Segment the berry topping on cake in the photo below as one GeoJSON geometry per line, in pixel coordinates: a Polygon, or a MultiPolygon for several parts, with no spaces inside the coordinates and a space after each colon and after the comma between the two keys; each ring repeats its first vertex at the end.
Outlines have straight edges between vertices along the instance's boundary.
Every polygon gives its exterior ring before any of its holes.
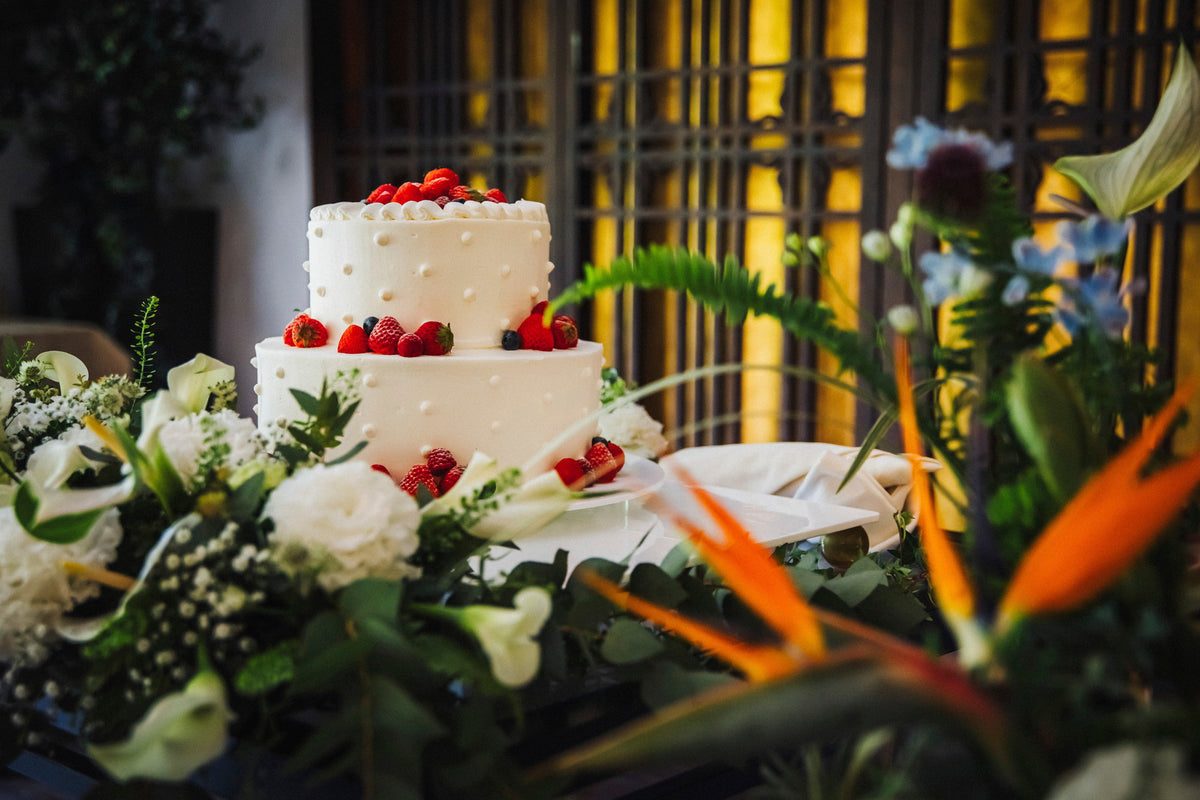
{"type": "Polygon", "coordinates": [[[391,473],[385,465],[381,464],[372,464],[371,469],[391,477],[391,473]]]}
{"type": "Polygon", "coordinates": [[[440,494],[437,480],[425,463],[411,466],[400,484],[400,488],[416,498],[421,486],[425,486],[433,497],[437,498],[440,494]]]}
{"type": "Polygon", "coordinates": [[[576,347],[579,339],[577,325],[572,317],[565,315],[559,315],[554,318],[551,327],[555,349],[568,349],[576,347]]]}
{"type": "Polygon", "coordinates": [[[586,487],[589,483],[587,475],[580,460],[568,457],[560,459],[555,466],[555,470],[565,486],[573,491],[578,491],[586,487]]]}
{"type": "Polygon", "coordinates": [[[544,316],[545,311],[549,304],[545,299],[535,304],[531,310],[531,315],[539,316],[544,316]]]}
{"type": "Polygon", "coordinates": [[[496,188],[492,188],[484,192],[483,195],[485,199],[497,203],[508,203],[504,192],[496,188]]]}
{"type": "Polygon", "coordinates": [[[601,442],[592,445],[585,455],[585,460],[593,467],[593,483],[608,483],[615,479],[618,470],[617,461],[607,444],[601,442]]]}
{"type": "Polygon", "coordinates": [[[443,179],[450,181],[450,185],[457,185],[460,183],[459,176],[453,170],[444,167],[434,169],[427,172],[424,177],[424,182],[427,183],[443,179]]]}
{"type": "Polygon", "coordinates": [[[458,481],[461,476],[466,470],[463,466],[459,465],[452,468],[442,477],[439,486],[442,495],[446,494],[458,481]]]}
{"type": "Polygon", "coordinates": [[[457,177],[453,172],[447,169],[431,171],[421,185],[420,190],[425,199],[435,200],[443,196],[448,196],[451,189],[459,184],[457,177]],[[434,174],[433,178],[427,177],[434,174]]]}
{"type": "Polygon", "coordinates": [[[517,331],[521,338],[523,349],[529,349],[543,351],[554,350],[554,337],[550,328],[545,325],[541,313],[528,316],[520,325],[517,331]]]}
{"type": "Polygon", "coordinates": [[[410,332],[402,335],[397,342],[396,351],[398,355],[409,358],[424,355],[424,344],[420,336],[415,333],[410,332]]]}
{"type": "Polygon", "coordinates": [[[416,333],[424,344],[424,354],[429,355],[443,355],[450,352],[454,343],[453,334],[449,325],[434,321],[427,321],[418,328],[416,333]]]}
{"type": "Polygon", "coordinates": [[[391,202],[397,188],[388,182],[379,186],[369,194],[365,201],[367,203],[384,203],[391,202]]]}
{"type": "Polygon", "coordinates": [[[362,323],[362,327],[365,333],[369,336],[371,333],[374,327],[378,322],[380,318],[373,316],[367,316],[362,323]]]}
{"type": "Polygon", "coordinates": [[[404,202],[420,201],[424,199],[420,184],[410,181],[402,184],[398,187],[393,197],[393,202],[406,203],[404,202]]]}
{"type": "Polygon", "coordinates": [[[432,473],[440,475],[447,472],[457,465],[457,461],[451,452],[445,448],[435,448],[426,453],[426,464],[432,473]]]}
{"type": "Polygon", "coordinates": [[[347,327],[341,336],[337,346],[337,352],[348,354],[359,354],[369,352],[368,335],[361,326],[353,325],[347,327]]]}
{"type": "Polygon", "coordinates": [[[284,341],[286,345],[305,348],[324,346],[328,340],[328,331],[322,323],[304,314],[300,314],[291,321],[284,331],[284,341]]]}
{"type": "Polygon", "coordinates": [[[504,331],[501,338],[501,345],[503,349],[510,351],[522,349],[522,336],[515,330],[510,329],[504,331]]]}
{"type": "Polygon", "coordinates": [[[405,332],[396,319],[390,316],[383,316],[374,326],[368,338],[368,345],[371,352],[380,354],[393,355],[397,353],[397,343],[405,332]]]}
{"type": "Polygon", "coordinates": [[[623,468],[626,462],[626,457],[622,448],[618,445],[612,442],[607,442],[606,445],[616,462],[618,472],[623,468]]]}

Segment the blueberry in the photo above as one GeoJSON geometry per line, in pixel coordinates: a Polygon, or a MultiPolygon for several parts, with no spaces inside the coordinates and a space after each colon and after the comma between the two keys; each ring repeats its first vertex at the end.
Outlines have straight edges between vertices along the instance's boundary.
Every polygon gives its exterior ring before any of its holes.
{"type": "Polygon", "coordinates": [[[503,332],[501,343],[504,350],[517,350],[521,349],[523,343],[520,334],[515,330],[508,329],[503,332]]]}
{"type": "Polygon", "coordinates": [[[372,316],[367,316],[362,323],[362,327],[369,337],[373,329],[379,320],[378,317],[372,316]]]}
{"type": "Polygon", "coordinates": [[[603,444],[608,445],[608,440],[601,436],[593,436],[591,443],[592,445],[599,444],[603,444]]]}

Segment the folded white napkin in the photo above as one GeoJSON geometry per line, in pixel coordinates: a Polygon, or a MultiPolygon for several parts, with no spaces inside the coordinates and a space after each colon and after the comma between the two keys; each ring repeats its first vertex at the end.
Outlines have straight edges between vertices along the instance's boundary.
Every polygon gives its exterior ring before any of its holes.
{"type": "MultiPolygon", "coordinates": [[[[908,457],[879,450],[872,451],[859,470],[839,493],[838,489],[859,450],[855,447],[818,443],[776,443],[707,446],[683,449],[663,459],[664,466],[677,475],[679,466],[699,483],[877,511],[880,515],[878,521],[865,526],[873,551],[894,546],[897,535],[893,515],[903,508],[912,486],[912,473],[908,457]]],[[[924,458],[921,462],[927,470],[934,471],[941,466],[935,459],[924,458]]]]}

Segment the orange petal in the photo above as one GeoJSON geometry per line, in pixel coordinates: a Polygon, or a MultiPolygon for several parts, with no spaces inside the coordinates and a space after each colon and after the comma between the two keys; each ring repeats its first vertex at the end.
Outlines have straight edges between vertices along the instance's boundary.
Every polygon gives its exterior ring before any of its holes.
{"type": "Polygon", "coordinates": [[[750,680],[760,682],[794,673],[803,668],[805,662],[791,657],[777,647],[751,645],[722,632],[632,595],[594,573],[585,570],[580,573],[583,580],[594,590],[613,603],[628,610],[689,641],[743,672],[750,680]]]}
{"type": "Polygon", "coordinates": [[[899,336],[895,346],[896,372],[900,424],[913,476],[921,545],[929,570],[929,578],[939,606],[947,616],[956,620],[971,620],[975,614],[975,595],[964,566],[955,549],[937,519],[931,480],[919,461],[923,451],[914,403],[907,338],[899,336]]]}
{"type": "Polygon", "coordinates": [[[1190,389],[1177,392],[1170,403],[1147,425],[1142,434],[1087,483],[1063,509],[1028,550],[1015,573],[1000,604],[998,626],[1002,631],[1024,615],[1069,610],[1091,599],[1118,578],[1183,508],[1200,481],[1200,451],[1143,479],[1137,474],[1189,395],[1190,389]]]}

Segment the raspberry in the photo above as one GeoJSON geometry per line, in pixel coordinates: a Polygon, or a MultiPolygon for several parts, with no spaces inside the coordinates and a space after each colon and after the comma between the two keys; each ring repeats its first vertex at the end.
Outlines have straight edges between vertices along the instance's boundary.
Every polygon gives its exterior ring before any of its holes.
{"type": "Polygon", "coordinates": [[[409,181],[402,184],[397,189],[393,197],[393,202],[397,202],[401,203],[413,201],[420,201],[424,199],[424,195],[422,194],[420,184],[409,181]]]}
{"type": "Polygon", "coordinates": [[[365,353],[369,351],[368,336],[364,329],[360,326],[356,325],[351,325],[345,329],[339,340],[337,347],[337,353],[356,354],[365,353]]]}
{"type": "Polygon", "coordinates": [[[454,337],[449,325],[434,321],[427,321],[418,328],[416,332],[424,344],[424,354],[429,355],[444,355],[450,352],[454,343],[454,337]]]}
{"type": "Polygon", "coordinates": [[[456,466],[457,462],[452,453],[447,448],[433,448],[426,456],[426,464],[434,474],[441,474],[445,473],[456,466]]]}
{"type": "Polygon", "coordinates": [[[328,331],[322,323],[304,314],[300,314],[291,321],[285,330],[284,335],[285,344],[302,348],[323,346],[328,340],[328,331]]]}
{"type": "Polygon", "coordinates": [[[406,333],[394,317],[384,316],[373,327],[368,339],[368,345],[370,350],[375,353],[390,355],[396,354],[398,340],[406,333]]]}
{"type": "Polygon", "coordinates": [[[425,486],[434,498],[440,495],[437,482],[430,470],[424,463],[411,466],[400,484],[400,488],[416,498],[421,486],[425,486]]]}
{"type": "Polygon", "coordinates": [[[493,202],[500,203],[508,203],[505,194],[500,190],[495,188],[491,188],[484,192],[484,198],[493,202]]]}
{"type": "Polygon", "coordinates": [[[542,314],[532,314],[521,323],[518,329],[523,345],[523,349],[529,349],[543,351],[554,350],[554,338],[551,329],[544,324],[542,314]]]}
{"type": "Polygon", "coordinates": [[[420,356],[424,354],[424,345],[420,337],[414,333],[404,333],[399,339],[397,343],[396,350],[398,355],[408,358],[420,356]]]}
{"type": "Polygon", "coordinates": [[[551,327],[555,349],[568,349],[576,347],[579,339],[577,326],[572,317],[564,315],[554,317],[551,327]]]}
{"type": "Polygon", "coordinates": [[[396,186],[386,183],[379,186],[369,194],[364,203],[383,203],[390,202],[396,190],[396,186]]]}
{"type": "Polygon", "coordinates": [[[424,182],[427,183],[440,179],[448,179],[452,183],[449,185],[458,185],[460,182],[459,176],[452,170],[448,168],[437,168],[427,172],[424,177],[424,182]]]}
{"type": "Polygon", "coordinates": [[[460,465],[452,468],[442,477],[440,484],[440,490],[443,495],[447,493],[454,486],[465,471],[465,468],[460,465]]]}
{"type": "Polygon", "coordinates": [[[588,486],[587,476],[578,459],[570,458],[562,458],[555,464],[555,470],[565,486],[573,491],[577,491],[588,486]]]}
{"type": "Polygon", "coordinates": [[[450,197],[444,194],[434,198],[434,202],[440,207],[438,208],[443,208],[451,202],[450,197]]]}
{"type": "Polygon", "coordinates": [[[615,479],[618,469],[616,460],[606,443],[600,442],[591,446],[585,455],[585,459],[593,468],[595,477],[594,483],[607,483],[615,479]]]}

